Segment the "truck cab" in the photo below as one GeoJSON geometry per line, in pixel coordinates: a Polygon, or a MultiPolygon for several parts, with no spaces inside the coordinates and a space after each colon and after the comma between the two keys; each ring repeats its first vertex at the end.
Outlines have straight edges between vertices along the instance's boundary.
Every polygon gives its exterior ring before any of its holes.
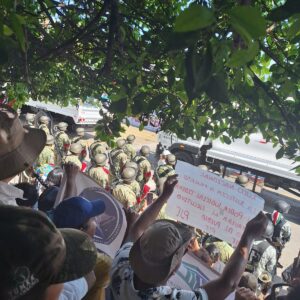
{"type": "Polygon", "coordinates": [[[213,140],[206,140],[202,137],[199,141],[192,138],[185,140],[178,139],[175,133],[167,133],[162,131],[158,133],[158,139],[157,152],[167,149],[172,153],[180,160],[196,165],[205,164],[212,169],[220,169],[221,166],[227,168],[227,167],[235,169],[241,172],[247,172],[264,178],[264,184],[276,189],[280,187],[295,193],[292,189],[300,190],[300,178],[293,169],[295,165],[293,160],[287,157],[276,159],[276,154],[281,146],[273,147],[273,143],[265,141],[261,133],[255,133],[250,135],[250,141],[247,145],[243,139],[235,139],[230,145],[222,143],[219,139],[213,140]]]}

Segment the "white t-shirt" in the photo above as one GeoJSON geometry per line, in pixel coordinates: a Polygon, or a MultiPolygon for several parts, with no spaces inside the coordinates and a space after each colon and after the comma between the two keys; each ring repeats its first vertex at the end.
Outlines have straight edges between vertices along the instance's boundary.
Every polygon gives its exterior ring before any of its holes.
{"type": "Polygon", "coordinates": [[[59,300],[80,300],[87,294],[88,290],[88,285],[86,280],[83,277],[69,282],[64,283],[64,287],[59,297],[59,300]]]}
{"type": "Polygon", "coordinates": [[[114,300],[153,300],[151,299],[160,300],[208,300],[208,297],[206,291],[202,289],[198,289],[194,291],[190,291],[174,288],[167,286],[162,286],[145,290],[144,291],[136,290],[134,286],[133,279],[134,273],[130,265],[129,258],[129,254],[132,247],[134,243],[126,243],[120,248],[115,257],[112,264],[111,279],[111,283],[110,287],[114,300]]]}

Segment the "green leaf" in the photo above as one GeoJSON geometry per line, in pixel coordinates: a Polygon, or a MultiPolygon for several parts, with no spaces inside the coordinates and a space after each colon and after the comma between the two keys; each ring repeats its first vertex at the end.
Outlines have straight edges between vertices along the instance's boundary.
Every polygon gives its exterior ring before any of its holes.
{"type": "Polygon", "coordinates": [[[211,77],[206,86],[205,89],[206,94],[214,101],[223,103],[227,103],[228,101],[228,93],[227,86],[225,82],[224,77],[221,75],[215,75],[211,77]]]}
{"type": "Polygon", "coordinates": [[[281,147],[277,152],[276,155],[276,159],[279,159],[283,157],[285,151],[285,147],[281,147]]]}
{"type": "Polygon", "coordinates": [[[232,54],[227,63],[228,66],[231,67],[239,67],[244,65],[253,60],[258,53],[259,51],[259,47],[258,42],[253,42],[249,44],[248,49],[243,49],[237,50],[232,54]]]}
{"type": "Polygon", "coordinates": [[[142,131],[144,129],[144,125],[142,121],[139,127],[139,131],[142,131]]]}
{"type": "Polygon", "coordinates": [[[166,99],[166,94],[159,94],[159,95],[152,97],[148,104],[147,108],[150,112],[151,111],[155,110],[159,105],[160,104],[166,99]]]}
{"type": "Polygon", "coordinates": [[[288,30],[287,34],[290,39],[292,39],[299,35],[300,35],[300,15],[292,24],[290,28],[288,30]]]}
{"type": "Polygon", "coordinates": [[[230,20],[231,24],[238,33],[248,42],[250,38],[256,39],[265,35],[266,31],[266,22],[257,8],[250,6],[236,6],[229,12],[230,20]]]}
{"type": "Polygon", "coordinates": [[[287,0],[283,5],[278,7],[274,9],[269,13],[268,18],[269,19],[272,21],[282,21],[290,17],[295,14],[300,13],[300,8],[299,1],[295,0],[287,0]]]}
{"type": "Polygon", "coordinates": [[[25,39],[23,30],[22,25],[23,19],[19,16],[16,14],[11,14],[10,17],[11,25],[14,32],[16,36],[22,50],[25,51],[25,39]]]}
{"type": "Polygon", "coordinates": [[[245,138],[245,143],[248,144],[250,143],[250,139],[248,135],[246,135],[245,138]]]}
{"type": "Polygon", "coordinates": [[[111,103],[110,108],[111,111],[114,112],[126,113],[127,109],[127,107],[128,103],[127,98],[122,98],[121,100],[114,102],[111,103]]]}
{"type": "Polygon", "coordinates": [[[229,145],[230,143],[231,145],[231,140],[228,136],[224,135],[223,134],[222,138],[224,142],[225,143],[229,145]]]}
{"type": "Polygon", "coordinates": [[[215,18],[212,10],[206,7],[199,5],[191,5],[191,6],[180,13],[175,22],[175,31],[178,32],[184,32],[193,31],[207,27],[211,25],[215,20],[215,18]]]}
{"type": "Polygon", "coordinates": [[[3,34],[7,36],[9,36],[13,34],[13,32],[11,28],[4,24],[3,27],[3,34]]]}

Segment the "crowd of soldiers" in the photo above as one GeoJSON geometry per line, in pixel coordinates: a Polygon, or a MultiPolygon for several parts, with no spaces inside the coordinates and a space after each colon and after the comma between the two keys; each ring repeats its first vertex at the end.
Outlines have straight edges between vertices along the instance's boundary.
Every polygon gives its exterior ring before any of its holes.
{"type": "MultiPolygon", "coordinates": [[[[115,147],[111,149],[107,143],[96,138],[90,145],[85,137],[85,130],[81,128],[76,128],[76,136],[72,138],[67,134],[68,124],[64,122],[58,123],[56,135],[52,136],[49,129],[49,118],[43,115],[39,120],[39,128],[45,131],[47,135],[47,142],[36,163],[36,167],[46,173],[50,171],[43,166],[55,166],[70,163],[77,165],[82,171],[87,173],[92,178],[102,187],[109,192],[126,207],[140,213],[157,197],[161,194],[163,185],[167,178],[175,174],[176,157],[167,150],[162,153],[154,172],[149,160],[150,148],[146,145],[142,146],[138,152],[134,146],[135,136],[130,134],[126,139],[120,138],[115,143],[115,147]]],[[[277,201],[274,212],[267,214],[270,221],[265,234],[262,239],[254,242],[246,270],[245,277],[254,276],[262,290],[275,281],[277,268],[282,267],[279,262],[282,251],[291,237],[291,228],[285,217],[291,207],[285,201],[277,201]]],[[[225,266],[234,249],[227,243],[216,238],[200,232],[199,236],[199,242],[211,250],[211,258],[215,265],[218,260],[225,266]]],[[[243,174],[236,178],[236,183],[244,187],[248,184],[249,178],[243,174]]],[[[34,127],[34,115],[26,114],[26,121],[28,126],[34,127]]],[[[208,167],[202,164],[201,169],[208,171],[208,167]]]]}

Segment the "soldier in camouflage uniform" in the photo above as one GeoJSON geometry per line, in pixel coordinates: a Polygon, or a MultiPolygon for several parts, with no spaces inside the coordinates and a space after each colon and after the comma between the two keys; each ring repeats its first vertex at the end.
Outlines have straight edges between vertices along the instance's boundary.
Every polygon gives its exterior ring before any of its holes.
{"type": "Polygon", "coordinates": [[[271,221],[269,221],[265,233],[260,240],[255,240],[249,255],[248,263],[246,267],[246,271],[254,274],[258,279],[266,270],[272,277],[276,274],[277,257],[276,250],[274,246],[272,245],[271,241],[274,231],[274,227],[271,221]]]}
{"type": "Polygon", "coordinates": [[[31,128],[35,128],[34,122],[35,120],[35,115],[31,113],[27,113],[25,117],[26,121],[26,125],[31,128]]]}
{"type": "Polygon", "coordinates": [[[135,136],[133,135],[128,135],[126,140],[127,142],[128,143],[124,146],[124,150],[127,156],[129,161],[133,160],[133,159],[136,155],[136,151],[134,147],[133,148],[133,144],[135,140],[135,136]]]}
{"type": "MultiPolygon", "coordinates": [[[[289,211],[291,207],[288,203],[282,200],[280,200],[275,203],[275,209],[272,214],[267,214],[267,215],[272,222],[274,226],[274,232],[272,238],[272,240],[276,249],[277,253],[277,257],[278,261],[281,256],[282,251],[284,248],[286,243],[290,241],[291,235],[291,227],[288,221],[285,219],[284,214],[288,214],[289,211]]],[[[278,267],[282,267],[280,263],[278,263],[278,267]]]]}
{"type": "Polygon", "coordinates": [[[80,160],[83,161],[87,155],[87,140],[85,138],[85,129],[80,127],[76,129],[76,133],[77,135],[72,139],[71,143],[73,144],[78,143],[80,144],[82,148],[82,152],[80,156],[80,160]]]}
{"type": "Polygon", "coordinates": [[[89,151],[91,158],[93,158],[98,154],[106,154],[109,149],[109,147],[106,142],[104,142],[98,139],[99,140],[95,140],[91,145],[90,144],[89,151]]]}
{"type": "Polygon", "coordinates": [[[137,205],[137,199],[135,194],[130,184],[133,180],[135,180],[136,175],[136,171],[132,168],[124,168],[121,174],[122,182],[123,183],[120,183],[114,188],[112,193],[115,198],[122,203],[122,204],[125,208],[129,208],[136,209],[137,205]]]}
{"type": "Polygon", "coordinates": [[[64,122],[60,122],[57,126],[59,130],[59,131],[56,135],[57,146],[58,146],[60,153],[61,156],[62,154],[62,160],[67,155],[70,145],[70,139],[67,133],[66,133],[68,125],[68,124],[64,122]]]}
{"type": "Polygon", "coordinates": [[[81,171],[82,167],[82,164],[79,158],[81,154],[82,150],[82,146],[78,143],[74,143],[76,144],[71,144],[69,151],[70,151],[70,154],[65,157],[64,163],[71,163],[77,165],[80,169],[81,171]]]}
{"type": "MultiPolygon", "coordinates": [[[[141,195],[141,189],[140,185],[136,180],[135,178],[130,184],[137,198],[139,198],[141,195]]],[[[138,166],[135,162],[129,161],[127,161],[125,165],[125,168],[133,168],[136,172],[136,176],[138,171],[138,166]]]]}
{"type": "Polygon", "coordinates": [[[116,143],[116,148],[114,149],[110,152],[110,156],[112,167],[112,171],[116,177],[119,177],[122,170],[127,161],[127,156],[124,151],[124,149],[123,149],[126,143],[127,142],[123,139],[118,139],[116,143]]]}
{"type": "Polygon", "coordinates": [[[54,138],[52,135],[48,135],[47,137],[46,144],[44,148],[40,154],[36,162],[37,166],[42,166],[47,164],[52,165],[56,164],[55,163],[55,155],[53,147],[54,143],[54,138]]]}
{"type": "Polygon", "coordinates": [[[137,177],[136,179],[140,184],[142,186],[150,179],[151,175],[151,164],[147,158],[148,157],[150,153],[150,147],[143,145],[140,151],[140,155],[134,156],[136,157],[132,160],[137,163],[139,168],[138,171],[137,177]]]}
{"type": "Polygon", "coordinates": [[[89,176],[95,180],[99,185],[108,191],[110,191],[110,171],[105,167],[107,162],[107,155],[105,154],[97,154],[94,158],[95,166],[91,167],[89,171],[89,176]]]}
{"type": "Polygon", "coordinates": [[[170,154],[166,156],[165,160],[166,164],[165,165],[161,165],[157,167],[156,172],[157,185],[159,193],[160,195],[162,192],[163,186],[168,177],[176,174],[175,169],[176,161],[177,163],[176,156],[172,154],[170,154]]]}
{"type": "Polygon", "coordinates": [[[39,120],[40,124],[39,129],[45,130],[43,131],[47,134],[45,135],[50,135],[50,131],[48,127],[49,123],[49,118],[46,116],[41,116],[39,120]]]}

